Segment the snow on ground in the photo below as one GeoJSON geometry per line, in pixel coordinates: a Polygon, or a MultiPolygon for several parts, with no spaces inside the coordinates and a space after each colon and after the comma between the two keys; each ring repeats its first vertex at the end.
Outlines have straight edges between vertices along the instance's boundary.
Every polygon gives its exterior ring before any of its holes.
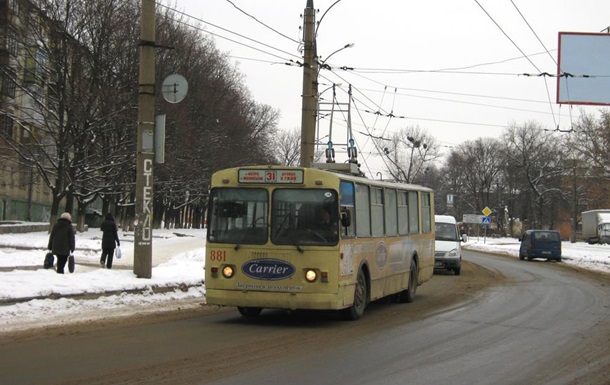
{"type": "Polygon", "coordinates": [[[205,292],[203,285],[205,246],[205,229],[191,229],[155,230],[153,234],[152,261],[152,277],[148,279],[137,278],[133,272],[133,233],[119,232],[122,254],[122,258],[114,261],[112,270],[105,269],[100,266],[101,246],[101,231],[96,228],[83,233],[77,233],[75,254],[76,268],[74,273],[57,274],[53,269],[45,270],[42,265],[47,250],[48,232],[37,232],[17,234],[0,234],[0,332],[25,329],[32,327],[65,323],[80,319],[97,319],[131,311],[135,313],[163,307],[169,304],[191,300],[193,306],[204,301],[205,292]],[[79,294],[93,294],[93,296],[79,296],[79,294]]]}
{"type": "MultiPolygon", "coordinates": [[[[154,230],[152,279],[137,278],[133,272],[133,233],[119,233],[123,258],[115,261],[112,270],[103,269],[99,264],[101,233],[97,228],[76,235],[77,249],[75,253],[77,264],[75,273],[58,274],[53,270],[44,270],[42,266],[49,235],[45,232],[14,234],[0,234],[0,332],[4,332],[83,320],[150,311],[163,308],[170,304],[190,302],[190,306],[198,306],[204,301],[205,289],[203,284],[205,253],[205,229],[154,230]],[[79,294],[95,294],[92,296],[79,296],[79,294]]],[[[563,242],[563,262],[584,268],[610,273],[610,245],[593,245],[563,242]]],[[[493,238],[471,237],[464,247],[470,250],[477,250],[518,257],[519,241],[511,238],[493,238]]]]}
{"type": "MultiPolygon", "coordinates": [[[[562,261],[566,263],[587,269],[610,273],[610,245],[588,244],[585,242],[578,242],[574,243],[566,242],[562,242],[562,261]]],[[[518,259],[519,241],[514,238],[487,238],[474,236],[469,238],[468,242],[465,246],[466,249],[471,250],[481,251],[512,256],[518,259]]]]}

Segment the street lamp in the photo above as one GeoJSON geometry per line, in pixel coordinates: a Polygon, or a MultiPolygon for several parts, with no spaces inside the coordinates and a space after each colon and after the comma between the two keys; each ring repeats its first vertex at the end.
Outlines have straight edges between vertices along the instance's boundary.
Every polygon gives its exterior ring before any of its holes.
{"type": "Polygon", "coordinates": [[[353,47],[356,44],[352,43],[349,43],[347,44],[331,53],[331,54],[327,56],[325,60],[321,60],[320,63],[322,68],[330,69],[330,66],[326,64],[330,57],[339,52],[345,49],[353,47]]]}

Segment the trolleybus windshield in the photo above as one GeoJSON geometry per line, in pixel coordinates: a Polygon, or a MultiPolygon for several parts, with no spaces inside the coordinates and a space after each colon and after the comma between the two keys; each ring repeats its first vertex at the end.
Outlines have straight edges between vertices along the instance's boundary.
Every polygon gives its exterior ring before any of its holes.
{"type": "Polygon", "coordinates": [[[301,189],[283,188],[274,190],[272,198],[272,223],[271,242],[277,245],[336,245],[338,241],[338,204],[336,191],[327,189],[301,189]]]}
{"type": "Polygon", "coordinates": [[[233,243],[237,248],[242,244],[265,244],[268,239],[268,227],[267,223],[268,211],[268,194],[266,189],[244,188],[218,188],[211,191],[210,198],[212,203],[209,224],[208,241],[212,243],[233,243]]]}

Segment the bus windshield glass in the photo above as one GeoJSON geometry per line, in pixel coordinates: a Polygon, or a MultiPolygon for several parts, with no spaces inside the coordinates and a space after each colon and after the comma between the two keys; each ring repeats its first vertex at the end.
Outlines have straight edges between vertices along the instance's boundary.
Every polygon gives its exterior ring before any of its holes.
{"type": "Polygon", "coordinates": [[[216,188],[211,191],[210,198],[210,216],[208,226],[208,241],[214,243],[232,243],[238,247],[242,244],[266,244],[268,237],[268,227],[267,223],[268,211],[268,194],[266,189],[244,188],[216,188]]]}
{"type": "Polygon", "coordinates": [[[293,245],[297,246],[306,245],[336,245],[338,241],[338,203],[336,191],[325,189],[294,189],[287,188],[274,190],[272,198],[272,224],[271,241],[277,245],[293,245]]]}

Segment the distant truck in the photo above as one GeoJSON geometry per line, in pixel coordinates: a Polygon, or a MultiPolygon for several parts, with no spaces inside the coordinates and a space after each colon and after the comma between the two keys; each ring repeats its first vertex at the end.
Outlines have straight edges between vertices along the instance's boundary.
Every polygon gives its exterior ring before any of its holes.
{"type": "Polygon", "coordinates": [[[598,210],[591,210],[582,212],[582,231],[583,237],[589,244],[600,243],[610,243],[610,209],[600,209],[598,210]]]}

